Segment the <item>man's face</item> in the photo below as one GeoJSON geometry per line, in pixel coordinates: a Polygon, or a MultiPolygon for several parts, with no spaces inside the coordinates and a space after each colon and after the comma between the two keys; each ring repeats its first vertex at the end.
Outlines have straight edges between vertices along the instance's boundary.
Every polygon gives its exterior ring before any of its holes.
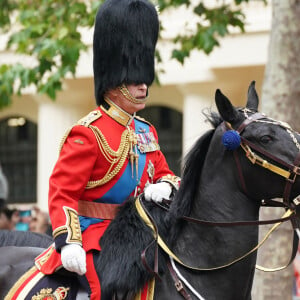
{"type": "MultiPolygon", "coordinates": [[[[116,88],[111,90],[106,93],[107,97],[117,105],[125,111],[130,114],[132,114],[136,112],[145,108],[145,103],[140,103],[136,104],[131,102],[127,99],[125,97],[118,88],[116,88]]],[[[129,84],[131,85],[127,85],[127,88],[130,93],[134,98],[143,100],[142,99],[146,98],[147,94],[147,85],[145,84],[139,84],[137,85],[133,84],[129,84]]]]}

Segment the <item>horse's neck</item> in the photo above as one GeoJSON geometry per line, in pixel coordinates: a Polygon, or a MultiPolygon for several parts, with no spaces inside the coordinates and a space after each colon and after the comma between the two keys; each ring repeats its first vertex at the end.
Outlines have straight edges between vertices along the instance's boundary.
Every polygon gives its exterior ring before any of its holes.
{"type": "MultiPolygon", "coordinates": [[[[191,212],[190,216],[200,219],[215,222],[230,222],[244,220],[257,220],[259,210],[258,205],[249,199],[241,192],[234,179],[232,167],[220,164],[220,167],[216,168],[209,167],[203,170],[198,191],[198,193],[193,200],[191,212]]],[[[226,260],[234,259],[240,255],[245,253],[257,244],[258,230],[257,226],[233,227],[224,228],[219,226],[207,226],[203,225],[186,223],[183,228],[177,242],[177,249],[186,260],[197,257],[200,264],[210,261],[222,263],[226,260]],[[186,248],[187,240],[190,240],[188,252],[186,248]]]]}
{"type": "Polygon", "coordinates": [[[193,199],[192,211],[196,217],[210,217],[220,221],[223,219],[225,221],[236,221],[239,219],[255,220],[258,216],[258,203],[248,197],[244,192],[241,185],[241,181],[233,157],[233,153],[211,153],[211,150],[206,159],[200,178],[197,199],[193,199]]]}
{"type": "Polygon", "coordinates": [[[225,221],[230,222],[242,219],[255,220],[258,216],[258,206],[256,202],[248,198],[240,189],[233,185],[231,178],[224,175],[223,179],[211,177],[211,179],[206,178],[201,181],[198,195],[194,199],[192,206],[191,214],[198,218],[210,218],[215,221],[225,221]]]}

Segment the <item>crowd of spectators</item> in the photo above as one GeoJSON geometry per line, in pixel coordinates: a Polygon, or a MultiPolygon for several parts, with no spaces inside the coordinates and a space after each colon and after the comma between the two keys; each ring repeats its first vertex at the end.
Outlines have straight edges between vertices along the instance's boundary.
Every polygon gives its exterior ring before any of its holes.
{"type": "Polygon", "coordinates": [[[33,206],[28,209],[24,210],[8,206],[7,203],[9,192],[9,188],[7,179],[2,170],[0,165],[0,229],[13,230],[29,231],[48,234],[52,236],[52,231],[49,217],[47,213],[42,211],[37,206],[33,206]]]}

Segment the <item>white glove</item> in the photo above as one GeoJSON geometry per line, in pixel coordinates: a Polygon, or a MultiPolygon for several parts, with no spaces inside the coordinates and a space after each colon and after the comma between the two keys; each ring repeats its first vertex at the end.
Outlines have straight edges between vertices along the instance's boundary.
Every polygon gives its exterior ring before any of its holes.
{"type": "Polygon", "coordinates": [[[154,184],[149,184],[144,190],[144,195],[146,200],[149,201],[154,200],[152,201],[158,202],[162,202],[163,199],[165,199],[169,200],[172,190],[171,186],[169,183],[165,182],[162,182],[154,184]]]}
{"type": "Polygon", "coordinates": [[[86,273],[86,253],[84,249],[79,245],[75,244],[70,244],[62,247],[61,252],[61,260],[64,268],[71,272],[74,272],[80,275],[82,275],[86,273]]]}

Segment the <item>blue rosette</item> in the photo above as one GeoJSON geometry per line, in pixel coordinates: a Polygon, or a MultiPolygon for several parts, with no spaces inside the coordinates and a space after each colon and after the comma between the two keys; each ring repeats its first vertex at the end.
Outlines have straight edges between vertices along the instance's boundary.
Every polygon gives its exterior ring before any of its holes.
{"type": "Polygon", "coordinates": [[[241,144],[241,140],[240,136],[238,132],[234,130],[229,130],[225,132],[222,137],[222,142],[225,147],[229,150],[233,150],[237,149],[240,145],[241,144]]]}

